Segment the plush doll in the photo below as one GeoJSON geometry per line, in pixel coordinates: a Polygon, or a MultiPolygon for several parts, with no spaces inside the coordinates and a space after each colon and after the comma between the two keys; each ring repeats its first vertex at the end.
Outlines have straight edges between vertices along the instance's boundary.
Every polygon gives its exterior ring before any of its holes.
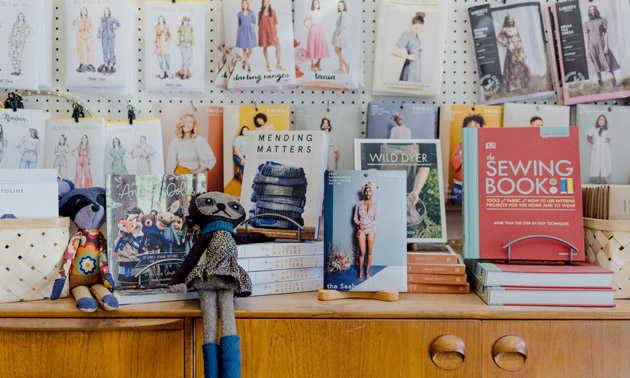
{"type": "Polygon", "coordinates": [[[238,252],[236,239],[241,239],[242,243],[271,240],[260,234],[234,234],[234,227],[245,219],[246,213],[244,209],[235,198],[221,192],[210,192],[194,197],[189,207],[189,216],[201,229],[202,235],[194,244],[184,261],[169,282],[170,290],[176,292],[185,292],[189,286],[194,288],[199,295],[204,324],[204,343],[202,347],[204,360],[204,372],[206,378],[240,378],[241,357],[240,352],[240,338],[236,332],[236,324],[234,312],[234,296],[251,296],[252,284],[247,273],[237,263],[238,252]],[[221,340],[218,344],[218,319],[219,315],[221,319],[221,340]]]}
{"type": "Polygon", "coordinates": [[[60,195],[59,204],[59,215],[71,218],[79,229],[78,233],[71,239],[65,252],[63,266],[59,273],[59,278],[55,280],[50,300],[58,300],[68,279],[69,287],[76,301],[76,306],[83,312],[94,312],[99,305],[108,312],[118,308],[118,300],[112,295],[113,287],[113,280],[108,268],[106,239],[99,229],[104,222],[105,210],[105,188],[74,188],[71,182],[65,180],[59,184],[60,195]]]}
{"type": "Polygon", "coordinates": [[[142,216],[141,220],[143,237],[141,241],[142,246],[149,252],[156,252],[162,250],[165,243],[156,225],[157,221],[156,214],[150,213],[142,216]]]}

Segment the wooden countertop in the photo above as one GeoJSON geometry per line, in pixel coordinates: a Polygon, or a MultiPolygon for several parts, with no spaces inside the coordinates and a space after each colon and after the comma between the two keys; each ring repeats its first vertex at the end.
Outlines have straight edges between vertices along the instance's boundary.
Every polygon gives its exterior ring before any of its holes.
{"type": "MultiPolygon", "coordinates": [[[[545,307],[521,306],[488,306],[474,294],[401,294],[399,302],[384,302],[372,300],[360,300],[350,299],[326,302],[318,301],[316,292],[253,297],[237,299],[235,308],[237,318],[362,319],[537,319],[607,319],[630,320],[630,300],[615,300],[615,308],[545,307]]],[[[201,317],[201,311],[197,300],[128,305],[122,305],[118,311],[109,312],[99,310],[90,314],[83,313],[76,309],[72,297],[55,301],[49,300],[0,304],[0,318],[156,318],[201,317]]]]}

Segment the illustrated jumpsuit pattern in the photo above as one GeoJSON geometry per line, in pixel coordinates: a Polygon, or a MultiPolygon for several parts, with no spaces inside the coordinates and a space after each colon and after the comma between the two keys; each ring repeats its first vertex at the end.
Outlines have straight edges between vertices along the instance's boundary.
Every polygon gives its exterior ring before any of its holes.
{"type": "Polygon", "coordinates": [[[93,55],[91,38],[91,34],[90,30],[92,26],[91,18],[87,17],[80,17],[76,19],[71,23],[74,25],[78,25],[77,40],[77,49],[78,59],[81,64],[93,64],[93,55]],[[84,48],[87,55],[87,60],[84,52],[84,48]]]}
{"type": "Polygon", "coordinates": [[[76,163],[75,184],[76,188],[91,188],[93,185],[91,172],[90,167],[90,155],[91,155],[89,146],[84,146],[80,145],[77,149],[78,155],[76,163]]]}
{"type": "Polygon", "coordinates": [[[17,21],[13,26],[11,34],[8,42],[9,44],[9,57],[11,61],[13,68],[14,73],[19,74],[21,73],[22,54],[25,46],[26,39],[32,35],[32,28],[24,21],[21,22],[17,21]]]}
{"type": "Polygon", "coordinates": [[[98,30],[97,34],[97,38],[100,38],[101,40],[103,52],[103,61],[105,65],[109,65],[113,66],[115,63],[115,32],[121,25],[119,21],[115,18],[111,16],[106,17],[101,17],[101,25],[98,30]]]}

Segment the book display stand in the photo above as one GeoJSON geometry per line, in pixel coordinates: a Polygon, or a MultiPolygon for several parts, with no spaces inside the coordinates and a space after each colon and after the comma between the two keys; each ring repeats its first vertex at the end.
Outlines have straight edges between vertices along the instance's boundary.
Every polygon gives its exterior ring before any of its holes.
{"type": "Polygon", "coordinates": [[[528,236],[522,237],[513,241],[509,241],[506,245],[502,247],[505,250],[507,247],[507,262],[510,263],[512,259],[511,254],[511,249],[512,245],[524,240],[536,238],[542,238],[555,240],[562,243],[566,245],[570,248],[569,256],[569,260],[566,262],[569,264],[573,263],[573,258],[574,250],[577,254],[577,248],[571,244],[564,240],[556,237],[545,235],[532,235],[528,236]]]}
{"type": "Polygon", "coordinates": [[[321,301],[329,301],[341,299],[369,299],[385,301],[391,302],[395,302],[399,300],[399,292],[395,291],[364,292],[352,291],[324,290],[323,287],[318,287],[318,299],[321,301]]]}

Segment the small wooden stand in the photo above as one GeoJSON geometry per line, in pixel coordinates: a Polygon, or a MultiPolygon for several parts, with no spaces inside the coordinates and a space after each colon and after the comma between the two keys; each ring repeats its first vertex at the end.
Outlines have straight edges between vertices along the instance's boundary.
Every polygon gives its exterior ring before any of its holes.
{"type": "Polygon", "coordinates": [[[364,292],[352,291],[323,290],[323,287],[318,287],[318,299],[322,301],[328,301],[342,299],[351,299],[355,298],[362,299],[370,299],[377,300],[394,302],[399,300],[399,292],[395,291],[364,292]]]}

